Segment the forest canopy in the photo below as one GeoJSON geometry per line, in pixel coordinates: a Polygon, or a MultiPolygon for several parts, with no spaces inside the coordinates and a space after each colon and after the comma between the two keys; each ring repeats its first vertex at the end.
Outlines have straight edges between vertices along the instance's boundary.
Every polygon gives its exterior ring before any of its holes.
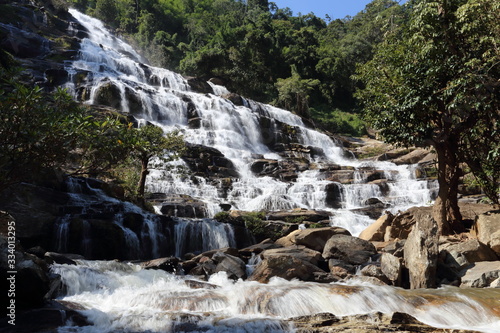
{"type": "Polygon", "coordinates": [[[333,132],[355,135],[365,134],[356,113],[360,110],[353,96],[357,83],[352,79],[357,63],[364,63],[372,58],[374,47],[381,42],[386,34],[407,20],[408,8],[390,0],[375,0],[368,4],[364,10],[353,17],[332,20],[328,17],[320,18],[311,13],[306,14],[294,13],[288,8],[279,8],[275,3],[264,0],[70,0],[77,9],[100,19],[140,49],[153,65],[167,68],[185,75],[201,77],[207,80],[215,76],[223,81],[229,90],[259,101],[286,108],[303,116],[312,117],[320,127],[333,132]],[[338,115],[341,111],[355,114],[347,121],[338,115]]]}

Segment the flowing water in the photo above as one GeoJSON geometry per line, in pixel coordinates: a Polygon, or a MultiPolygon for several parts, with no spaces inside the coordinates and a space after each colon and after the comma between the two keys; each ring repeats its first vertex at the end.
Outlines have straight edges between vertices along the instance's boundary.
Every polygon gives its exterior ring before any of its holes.
{"type": "Polygon", "coordinates": [[[359,161],[351,157],[331,137],[307,127],[300,117],[285,110],[248,100],[243,99],[243,106],[238,106],[216,94],[228,93],[226,88],[210,83],[215,94],[200,94],[191,91],[187,82],[182,76],[168,70],[144,65],[142,57],[128,45],[107,32],[100,21],[71,10],[71,12],[90,33],[82,42],[79,59],[69,64],[66,69],[76,77],[78,73],[86,73],[85,93],[81,93],[82,87],[75,84],[76,78],[66,86],[78,97],[88,104],[103,102],[98,98],[100,88],[112,86],[119,92],[119,101],[113,103],[124,112],[130,112],[141,121],[149,121],[168,131],[179,128],[188,142],[215,148],[231,161],[240,177],[233,179],[229,189],[222,190],[218,183],[199,177],[186,177],[184,173],[175,170],[188,168],[182,160],[173,163],[177,168],[169,168],[157,163],[147,182],[147,190],[152,193],[183,194],[205,201],[209,218],[221,210],[220,204],[230,204],[233,209],[248,211],[266,210],[271,211],[299,208],[328,210],[332,213],[331,224],[344,226],[355,235],[374,220],[352,210],[366,207],[365,199],[378,198],[387,205],[389,210],[403,210],[409,207],[427,205],[432,202],[434,184],[415,177],[415,165],[398,166],[392,163],[359,161]],[[284,126],[292,131],[298,144],[317,153],[292,152],[295,158],[306,160],[313,169],[298,171],[296,181],[284,181],[276,177],[257,177],[249,169],[257,157],[274,160],[285,160],[283,153],[275,150],[279,129],[284,126]],[[354,169],[354,182],[350,184],[338,183],[342,195],[340,207],[332,208],[327,205],[325,187],[330,183],[319,170],[333,164],[354,169]],[[389,193],[382,193],[379,185],[366,183],[367,169],[384,174],[389,186],[389,193]],[[189,112],[194,108],[201,125],[196,129],[188,125],[189,112]]]}
{"type": "MultiPolygon", "coordinates": [[[[81,261],[78,266],[54,265],[52,271],[60,275],[67,288],[65,301],[77,303],[88,309],[82,312],[93,322],[94,326],[78,328],[80,332],[291,332],[295,329],[288,319],[299,316],[327,312],[340,316],[368,313],[378,311],[385,313],[405,312],[428,324],[436,327],[478,330],[484,332],[498,332],[500,317],[494,315],[488,308],[499,305],[500,290],[489,290],[487,298],[495,304],[484,304],[484,300],[467,294],[467,290],[449,287],[443,289],[410,291],[386,286],[376,286],[360,282],[352,282],[348,284],[324,284],[296,281],[290,281],[274,278],[267,284],[245,281],[228,280],[224,273],[213,275],[207,283],[200,281],[196,288],[190,287],[189,277],[176,275],[156,270],[142,270],[139,266],[115,262],[81,261]]],[[[69,326],[60,328],[59,332],[75,332],[76,328],[69,326]]]]}
{"type": "MultiPolygon", "coordinates": [[[[355,235],[372,222],[371,218],[356,211],[367,207],[366,199],[377,198],[394,211],[431,203],[434,184],[415,177],[415,166],[398,166],[388,162],[369,162],[352,159],[331,137],[307,127],[300,117],[281,109],[244,99],[241,107],[218,95],[227,93],[226,88],[209,83],[215,94],[199,94],[192,91],[184,77],[168,70],[147,66],[141,56],[128,45],[108,32],[101,22],[70,9],[71,14],[89,31],[88,38],[83,38],[79,58],[66,64],[73,80],[65,86],[79,99],[89,104],[100,103],[99,89],[113,87],[120,96],[113,106],[134,115],[140,122],[150,121],[168,131],[179,128],[188,142],[217,149],[232,163],[239,176],[233,179],[230,187],[223,190],[217,182],[198,175],[187,177],[184,172],[188,167],[184,161],[175,161],[169,169],[157,162],[148,179],[147,191],[176,195],[185,195],[204,201],[208,218],[220,211],[220,204],[229,204],[235,209],[250,211],[268,210],[272,211],[296,208],[319,209],[331,212],[331,224],[345,227],[355,235]],[[250,169],[255,159],[285,160],[283,153],[272,148],[279,135],[278,128],[292,128],[299,145],[315,153],[295,151],[296,157],[316,167],[298,171],[296,180],[288,181],[268,176],[256,177],[250,169]],[[353,181],[345,183],[330,181],[321,170],[326,170],[334,165],[340,165],[353,172],[353,181]],[[327,204],[325,189],[333,183],[339,187],[340,207],[333,208],[327,204]],[[368,180],[367,170],[378,171],[389,181],[386,191],[368,180]],[[194,106],[201,123],[198,129],[188,125],[188,117],[194,106]]],[[[59,332],[294,332],[294,327],[287,319],[297,316],[328,312],[341,316],[362,313],[403,311],[428,324],[439,327],[476,329],[486,332],[499,332],[500,320],[481,299],[454,288],[414,292],[362,283],[344,284],[322,284],[274,279],[268,284],[228,280],[224,273],[214,274],[208,282],[195,289],[186,281],[193,278],[154,270],[144,270],[133,264],[103,261],[79,261],[77,266],[53,265],[52,272],[61,275],[65,290],[61,295],[62,300],[80,305],[93,325],[88,327],[61,326],[59,332]]],[[[113,222],[122,232],[127,242],[127,259],[135,259],[134,253],[153,258],[164,255],[162,246],[172,237],[175,255],[235,245],[232,227],[209,219],[177,219],[170,238],[151,214],[140,211],[134,206],[125,204],[125,208],[116,209],[113,222]],[[122,217],[128,213],[145,215],[139,232],[128,227],[122,217]]],[[[114,208],[115,200],[94,189],[86,194],[73,183],[74,203],[91,209],[93,204],[105,202],[114,208]]],[[[69,218],[64,216],[56,227],[57,250],[63,251],[68,248],[69,218]]],[[[83,225],[81,247],[85,253],[91,250],[92,241],[83,225]]],[[[248,270],[259,261],[254,257],[249,263],[248,270]]],[[[500,294],[492,289],[497,301],[500,294]]]]}

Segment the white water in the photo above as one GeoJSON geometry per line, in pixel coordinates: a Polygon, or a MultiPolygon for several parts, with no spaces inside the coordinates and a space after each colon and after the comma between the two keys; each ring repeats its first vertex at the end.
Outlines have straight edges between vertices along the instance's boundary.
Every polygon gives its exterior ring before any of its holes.
{"type": "MultiPolygon", "coordinates": [[[[187,141],[216,148],[232,161],[240,175],[223,196],[217,184],[199,176],[191,177],[182,172],[167,170],[160,166],[153,170],[147,184],[149,191],[170,194],[184,194],[206,201],[210,216],[220,210],[218,203],[230,203],[235,210],[284,210],[298,207],[332,211],[332,223],[346,228],[356,235],[372,221],[367,216],[354,213],[351,209],[364,208],[366,199],[377,198],[391,206],[387,209],[396,210],[415,205],[429,204],[431,197],[427,182],[415,179],[413,166],[399,166],[386,162],[362,162],[345,157],[343,150],[328,136],[307,128],[299,117],[287,111],[244,99],[244,106],[237,106],[218,96],[228,92],[223,87],[212,85],[215,95],[202,95],[191,92],[187,83],[180,75],[167,70],[141,65],[144,60],[129,46],[107,32],[99,21],[71,10],[72,14],[91,32],[89,39],[83,39],[80,59],[68,65],[68,71],[73,74],[89,70],[86,103],[95,103],[96,91],[103,85],[112,82],[119,90],[122,98],[119,106],[124,112],[131,111],[141,121],[151,121],[167,130],[181,129],[187,141]],[[315,147],[325,155],[312,158],[296,151],[297,157],[305,158],[318,168],[298,173],[297,181],[287,182],[269,177],[255,177],[249,169],[257,153],[268,159],[284,159],[266,144],[275,139],[279,121],[295,129],[302,145],[315,147]],[[333,163],[356,168],[353,184],[342,185],[342,209],[333,210],[325,204],[325,187],[331,183],[318,169],[333,163]],[[374,170],[382,170],[389,182],[389,193],[383,194],[378,186],[367,184],[363,171],[367,166],[374,170]],[[186,98],[194,103],[201,122],[201,129],[192,129],[187,126],[188,107],[186,98]],[[138,111],[125,97],[132,92],[142,104],[138,111]],[[263,133],[260,127],[260,117],[269,117],[270,131],[263,133]]],[[[474,329],[493,333],[500,324],[499,319],[473,299],[465,297],[459,289],[448,288],[443,290],[415,292],[360,283],[356,285],[320,284],[274,279],[268,284],[245,281],[229,281],[223,272],[212,276],[209,282],[217,288],[192,289],[184,282],[191,277],[173,275],[159,270],[142,270],[139,266],[115,262],[83,261],[76,266],[54,265],[52,271],[60,275],[67,290],[63,300],[81,305],[93,326],[75,327],[69,323],[58,332],[294,332],[294,327],[286,321],[291,317],[326,312],[340,316],[378,311],[384,312],[403,311],[424,322],[437,327],[474,329]]],[[[179,256],[190,249],[191,243],[202,243],[200,251],[234,245],[231,227],[208,220],[180,222],[175,225],[175,254],[179,256]],[[193,240],[200,236],[204,239],[200,242],[193,240]]],[[[134,212],[145,217],[139,234],[126,227],[118,213],[114,223],[121,228],[128,241],[130,255],[143,251],[144,242],[150,245],[152,257],[160,253],[166,241],[153,217],[126,203],[123,213],[134,212]]],[[[74,203],[80,205],[97,201],[116,202],[99,191],[92,191],[91,195],[74,195],[74,203]]],[[[68,246],[68,221],[62,220],[56,233],[61,237],[58,246],[61,250],[68,246]]],[[[249,271],[258,260],[257,256],[249,262],[249,271]]],[[[173,165],[183,168],[185,162],[177,161],[173,165]]],[[[77,95],[77,85],[67,85],[77,95]]],[[[83,239],[82,247],[92,245],[83,239]]],[[[83,190],[77,186],[73,190],[78,193],[83,190]]]]}
{"type": "MultiPolygon", "coordinates": [[[[468,297],[458,287],[433,290],[407,291],[386,286],[374,286],[366,283],[338,284],[322,284],[285,280],[274,278],[268,284],[228,280],[224,273],[213,275],[209,281],[212,286],[193,290],[184,282],[191,277],[173,275],[159,270],[143,270],[137,265],[113,262],[97,262],[81,261],[78,266],[54,265],[52,271],[62,276],[62,281],[67,287],[66,301],[78,303],[86,308],[83,312],[93,322],[95,326],[78,328],[78,332],[182,332],[181,324],[190,324],[188,332],[293,332],[293,326],[285,320],[299,316],[327,312],[340,316],[368,313],[378,311],[385,313],[405,312],[432,326],[460,329],[472,329],[484,332],[498,332],[500,318],[494,316],[478,302],[468,297]]],[[[59,332],[75,332],[76,328],[69,326],[59,328],[59,332]]],[[[491,290],[500,296],[500,290],[491,290]]]]}
{"type": "MultiPolygon", "coordinates": [[[[216,148],[232,161],[241,177],[234,180],[228,194],[222,195],[217,185],[200,178],[194,184],[190,176],[160,167],[153,171],[147,182],[147,191],[171,194],[186,194],[206,202],[209,209],[209,217],[220,211],[219,203],[230,203],[233,209],[250,211],[267,210],[285,210],[297,207],[328,210],[332,212],[332,223],[343,226],[356,235],[367,225],[366,216],[350,213],[350,209],[364,207],[364,201],[369,198],[378,198],[391,206],[390,210],[401,210],[411,206],[428,205],[431,201],[431,194],[426,181],[414,179],[414,166],[397,166],[388,162],[371,162],[369,168],[376,170],[383,170],[389,178],[390,193],[383,197],[377,185],[368,185],[359,180],[356,184],[344,185],[342,211],[335,211],[325,205],[325,187],[330,181],[321,180],[318,172],[298,172],[298,181],[291,183],[268,177],[255,177],[250,170],[255,154],[261,155],[265,158],[281,160],[281,156],[266,144],[275,139],[278,122],[287,124],[297,132],[299,143],[306,147],[313,146],[324,155],[311,158],[308,154],[296,153],[297,157],[302,157],[319,166],[333,164],[362,168],[367,166],[365,162],[346,157],[342,148],[326,135],[306,127],[300,117],[285,110],[244,99],[245,106],[236,106],[230,101],[218,96],[227,93],[227,89],[210,83],[216,95],[192,93],[187,83],[181,76],[168,70],[147,66],[139,63],[142,59],[131,47],[106,31],[100,21],[71,10],[72,14],[91,32],[89,38],[83,40],[79,59],[68,66],[69,72],[88,71],[94,73],[88,76],[90,93],[86,103],[95,103],[95,92],[104,84],[111,82],[118,88],[122,96],[120,108],[125,112],[132,111],[127,95],[131,93],[140,101],[141,109],[133,111],[135,116],[162,126],[165,131],[180,129],[188,142],[216,148]],[[196,111],[201,119],[201,128],[193,129],[188,127],[188,105],[186,98],[196,105],[196,111]],[[269,130],[263,130],[259,120],[263,116],[269,118],[270,124],[269,130]],[[349,215],[349,221],[343,218],[349,215]]],[[[76,90],[75,85],[69,84],[68,88],[76,90]]]]}

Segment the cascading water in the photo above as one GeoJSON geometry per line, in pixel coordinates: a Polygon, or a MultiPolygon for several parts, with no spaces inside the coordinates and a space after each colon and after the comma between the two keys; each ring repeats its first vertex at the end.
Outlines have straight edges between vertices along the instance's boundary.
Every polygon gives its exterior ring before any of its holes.
{"type": "MultiPolygon", "coordinates": [[[[332,224],[341,224],[355,235],[374,220],[351,210],[366,206],[364,200],[371,198],[378,198],[396,211],[409,206],[428,205],[431,197],[427,182],[415,178],[412,166],[397,166],[388,162],[373,162],[367,164],[345,156],[344,150],[328,136],[307,127],[300,117],[282,109],[242,99],[243,105],[239,106],[218,95],[228,93],[226,88],[210,83],[215,94],[201,94],[190,91],[187,81],[179,75],[168,70],[151,67],[140,63],[141,57],[130,46],[109,34],[99,21],[71,9],[76,19],[92,33],[82,41],[79,59],[67,66],[70,73],[88,72],[86,88],[89,93],[79,95],[75,84],[67,84],[76,96],[91,104],[100,102],[99,91],[103,86],[114,87],[119,93],[119,102],[113,102],[117,108],[160,126],[166,131],[179,128],[188,142],[217,149],[231,162],[239,176],[234,178],[229,189],[222,191],[214,181],[209,182],[201,177],[196,181],[175,169],[166,170],[161,166],[153,170],[147,182],[147,191],[176,195],[184,194],[207,202],[209,218],[221,210],[219,203],[230,203],[234,209],[249,211],[266,210],[270,211],[303,208],[328,210],[332,212],[332,224]],[[284,180],[278,177],[256,176],[251,170],[252,163],[258,158],[279,161],[286,159],[282,151],[276,150],[279,145],[279,128],[290,131],[300,147],[305,147],[308,151],[286,151],[287,155],[294,154],[295,161],[302,160],[317,170],[333,164],[349,167],[356,170],[368,167],[374,170],[379,170],[386,175],[390,189],[388,194],[382,194],[378,185],[365,183],[362,178],[356,179],[361,173],[354,171],[354,184],[338,184],[342,189],[342,205],[333,209],[325,203],[325,188],[331,180],[322,179],[320,172],[309,170],[296,170],[296,181],[284,180]],[[190,126],[188,122],[189,112],[195,112],[199,120],[199,126],[190,126]],[[351,215],[349,221],[344,220],[346,215],[351,215]]],[[[175,162],[178,167],[184,162],[175,162]]]]}
{"type": "MultiPolygon", "coordinates": [[[[78,266],[53,265],[52,272],[60,275],[67,289],[65,301],[80,304],[86,308],[83,312],[95,326],[78,328],[70,326],[60,328],[59,332],[140,332],[294,332],[293,324],[286,321],[294,317],[326,312],[341,316],[379,311],[384,313],[405,312],[432,326],[460,329],[472,329],[484,332],[497,332],[500,322],[479,300],[466,296],[462,290],[453,287],[437,290],[406,291],[385,286],[375,286],[363,283],[341,284],[323,284],[283,280],[275,277],[267,284],[242,281],[231,281],[223,274],[216,274],[206,283],[200,281],[196,289],[191,288],[187,277],[180,276],[156,270],[143,270],[137,265],[113,262],[95,262],[81,261],[78,266]]],[[[495,294],[500,297],[499,290],[490,290],[495,294]]]]}
{"type": "MultiPolygon", "coordinates": [[[[107,102],[142,121],[151,121],[167,130],[181,129],[188,143],[216,148],[233,165],[239,177],[232,177],[230,185],[221,190],[222,179],[209,179],[199,174],[185,175],[190,165],[185,161],[174,161],[168,171],[161,165],[152,170],[147,185],[148,191],[176,195],[184,195],[204,200],[209,217],[220,211],[220,203],[230,203],[233,208],[250,211],[301,208],[321,209],[332,212],[332,223],[343,226],[356,234],[374,220],[365,215],[356,214],[356,209],[365,207],[365,199],[378,199],[394,210],[413,205],[427,204],[432,200],[427,182],[414,178],[414,166],[399,166],[386,162],[361,162],[344,156],[343,150],[329,137],[306,127],[301,118],[284,110],[243,99],[240,107],[217,95],[226,94],[226,88],[209,83],[215,94],[198,94],[191,91],[186,81],[179,75],[169,71],[143,65],[141,57],[131,47],[109,34],[99,21],[71,10],[76,19],[91,33],[82,42],[79,59],[67,65],[67,70],[76,77],[78,73],[86,73],[85,86],[79,86],[74,82],[67,85],[78,98],[91,104],[100,102],[99,90],[104,87],[117,90],[120,99],[107,102]],[[252,165],[256,160],[278,166],[289,157],[308,166],[296,169],[295,176],[289,179],[274,175],[255,176],[252,165]],[[286,129],[296,140],[297,150],[279,150],[281,129],[286,129]],[[350,183],[332,179],[327,173],[331,170],[338,170],[339,164],[352,174],[350,183]],[[369,183],[368,169],[389,180],[385,192],[378,186],[369,183]],[[333,185],[340,200],[333,209],[326,191],[333,185]],[[200,126],[189,126],[189,113],[195,113],[200,126]]],[[[246,281],[229,281],[223,272],[212,275],[208,284],[197,280],[198,287],[194,289],[187,280],[193,277],[175,275],[159,270],[145,270],[136,265],[110,261],[78,261],[78,265],[52,265],[52,272],[60,275],[64,288],[63,300],[80,306],[93,325],[84,327],[67,326],[59,328],[59,332],[292,332],[294,328],[288,318],[327,311],[340,316],[378,311],[385,312],[403,311],[430,325],[438,327],[473,329],[493,333],[500,324],[500,319],[478,300],[455,288],[419,292],[365,284],[322,284],[284,280],[274,277],[268,284],[246,281]]],[[[174,248],[169,252],[178,255],[235,245],[232,227],[209,220],[177,220],[171,235],[151,215],[125,203],[125,208],[115,208],[118,201],[95,189],[86,189],[79,183],[71,182],[68,186],[73,205],[87,207],[81,213],[84,220],[90,216],[96,203],[100,203],[99,212],[106,211],[103,202],[113,210],[113,226],[121,230],[128,247],[127,259],[135,259],[138,253],[150,257],[165,255],[163,247],[174,238],[174,248]],[[140,225],[127,220],[126,214],[142,216],[140,225]]],[[[58,251],[68,249],[70,220],[62,218],[56,231],[58,251]]],[[[89,240],[87,221],[81,225],[83,239],[80,245],[87,252],[94,245],[89,240]]],[[[255,255],[248,263],[249,272],[260,258],[255,255]]]]}

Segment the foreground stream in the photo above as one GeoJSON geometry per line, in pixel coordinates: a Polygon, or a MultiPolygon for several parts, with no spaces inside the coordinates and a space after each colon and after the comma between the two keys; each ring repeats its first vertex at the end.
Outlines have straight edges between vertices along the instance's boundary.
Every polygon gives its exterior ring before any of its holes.
{"type": "Polygon", "coordinates": [[[462,289],[451,287],[433,290],[407,290],[386,286],[377,286],[361,282],[345,284],[332,283],[326,284],[286,280],[275,278],[268,284],[246,281],[229,281],[223,272],[213,275],[208,283],[158,270],[143,270],[138,265],[107,261],[80,261],[77,266],[57,265],[52,266],[53,272],[61,275],[67,291],[59,300],[86,308],[82,312],[95,326],[77,327],[70,325],[60,328],[58,332],[294,332],[294,325],[287,320],[294,317],[327,312],[340,316],[369,313],[377,311],[385,313],[398,312],[408,313],[422,322],[435,327],[476,330],[483,332],[497,332],[500,327],[500,289],[462,289]]]}

